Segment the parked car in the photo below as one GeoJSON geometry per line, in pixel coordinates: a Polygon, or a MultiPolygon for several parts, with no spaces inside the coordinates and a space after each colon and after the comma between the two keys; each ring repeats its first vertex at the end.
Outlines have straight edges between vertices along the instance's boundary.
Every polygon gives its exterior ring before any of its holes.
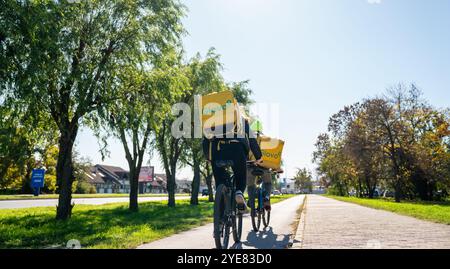
{"type": "Polygon", "coordinates": [[[282,195],[282,193],[278,190],[273,190],[272,193],[272,195],[282,195]]]}
{"type": "Polygon", "coordinates": [[[448,197],[448,195],[447,191],[443,190],[437,190],[439,191],[434,191],[433,194],[434,199],[438,200],[436,201],[441,201],[448,197]]]}
{"type": "Polygon", "coordinates": [[[209,192],[208,189],[203,189],[202,192],[202,196],[209,196],[209,192]]]}
{"type": "Polygon", "coordinates": [[[381,196],[382,192],[380,190],[376,189],[374,192],[374,198],[377,198],[381,196]]]}
{"type": "Polygon", "coordinates": [[[385,192],[384,190],[383,197],[387,198],[396,196],[394,195],[396,194],[392,191],[386,190],[385,192]]]}

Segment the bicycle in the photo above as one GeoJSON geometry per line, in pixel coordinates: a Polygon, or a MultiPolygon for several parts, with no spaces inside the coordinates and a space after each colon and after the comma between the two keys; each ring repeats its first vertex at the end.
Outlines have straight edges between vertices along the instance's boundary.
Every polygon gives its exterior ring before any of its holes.
{"type": "Polygon", "coordinates": [[[251,210],[251,217],[253,229],[256,233],[259,231],[261,224],[261,219],[264,226],[264,229],[268,227],[270,222],[270,212],[264,208],[264,196],[266,191],[263,184],[262,176],[269,171],[264,171],[264,169],[257,166],[252,162],[248,162],[248,166],[252,168],[252,173],[257,179],[255,191],[252,195],[249,195],[251,210]],[[255,201],[257,198],[257,207],[255,201]]]}
{"type": "MultiPolygon", "coordinates": [[[[225,183],[218,186],[216,193],[214,207],[214,237],[217,250],[218,249],[228,249],[230,234],[233,233],[233,238],[236,243],[240,242],[242,234],[242,225],[243,213],[238,210],[235,198],[236,188],[236,182],[233,174],[225,183]]],[[[233,165],[233,161],[216,161],[217,167],[225,168],[230,170],[233,165]]]]}

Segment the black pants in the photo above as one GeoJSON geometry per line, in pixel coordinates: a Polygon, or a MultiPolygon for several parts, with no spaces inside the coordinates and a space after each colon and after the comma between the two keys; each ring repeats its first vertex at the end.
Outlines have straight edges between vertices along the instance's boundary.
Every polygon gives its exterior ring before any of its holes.
{"type": "MultiPolygon", "coordinates": [[[[253,203],[255,198],[255,194],[257,181],[256,177],[252,173],[254,169],[255,168],[247,168],[247,183],[249,198],[249,204],[251,208],[255,208],[253,203]]],[[[264,198],[268,195],[270,196],[272,188],[272,175],[270,170],[266,169],[261,169],[265,172],[264,173],[260,178],[263,182],[263,186],[265,191],[263,194],[264,198]]]]}
{"type": "Polygon", "coordinates": [[[235,178],[236,184],[236,190],[244,192],[246,188],[246,175],[247,169],[246,167],[247,155],[246,151],[244,147],[241,143],[237,143],[221,144],[220,141],[214,141],[212,144],[212,164],[213,172],[216,184],[216,188],[221,184],[223,184],[232,177],[226,168],[216,166],[216,161],[220,160],[233,161],[233,166],[231,167],[235,178]]]}

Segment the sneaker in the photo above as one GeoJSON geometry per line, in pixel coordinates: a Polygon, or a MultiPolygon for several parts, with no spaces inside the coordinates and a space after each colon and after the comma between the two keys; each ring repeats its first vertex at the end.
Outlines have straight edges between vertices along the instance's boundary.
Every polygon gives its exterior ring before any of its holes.
{"type": "Polygon", "coordinates": [[[241,213],[242,213],[246,212],[247,208],[247,207],[243,193],[241,191],[237,191],[235,197],[238,209],[241,213]]]}

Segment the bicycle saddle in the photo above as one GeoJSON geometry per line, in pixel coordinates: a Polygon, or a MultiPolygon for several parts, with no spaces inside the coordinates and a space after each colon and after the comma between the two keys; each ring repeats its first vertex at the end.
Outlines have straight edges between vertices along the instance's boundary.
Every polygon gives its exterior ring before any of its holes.
{"type": "Polygon", "coordinates": [[[215,163],[216,167],[221,168],[227,167],[234,166],[234,162],[231,160],[217,160],[215,163]]]}

